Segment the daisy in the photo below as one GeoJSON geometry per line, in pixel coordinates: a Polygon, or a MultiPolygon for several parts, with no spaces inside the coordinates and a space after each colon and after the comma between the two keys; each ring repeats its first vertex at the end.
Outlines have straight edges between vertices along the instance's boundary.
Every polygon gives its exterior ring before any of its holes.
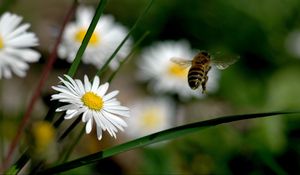
{"type": "Polygon", "coordinates": [[[128,124],[130,127],[128,128],[128,132],[125,133],[131,138],[135,138],[143,136],[150,134],[167,129],[172,127],[172,121],[175,121],[175,110],[174,106],[171,102],[166,99],[156,99],[148,98],[146,99],[140,100],[135,102],[135,103],[130,106],[131,112],[131,116],[128,120],[128,124]]]}
{"type": "MultiPolygon", "coordinates": [[[[91,37],[82,59],[83,63],[88,64],[93,64],[98,68],[102,67],[105,62],[112,54],[118,46],[128,33],[127,29],[121,25],[115,22],[113,16],[107,15],[102,15],[91,37]]],[[[58,50],[59,57],[66,58],[68,62],[72,62],[74,59],[78,49],[80,46],[89,26],[94,14],[94,10],[91,8],[80,6],[82,7],[78,7],[76,15],[76,21],[72,22],[67,25],[63,35],[63,40],[58,50]]],[[[128,40],[119,51],[114,59],[111,61],[110,66],[112,69],[116,69],[118,67],[120,59],[125,58],[129,52],[131,47],[131,42],[132,41],[128,40]]]]}
{"type": "Polygon", "coordinates": [[[0,79],[3,77],[8,79],[12,77],[12,73],[13,73],[20,77],[24,77],[28,68],[29,68],[28,62],[34,62],[38,61],[40,57],[39,53],[29,48],[38,45],[38,40],[35,34],[31,32],[27,32],[27,30],[31,25],[26,23],[22,24],[21,25],[22,19],[20,16],[6,12],[0,18],[0,79]]]}
{"type": "Polygon", "coordinates": [[[129,110],[127,107],[121,106],[119,101],[115,97],[118,93],[118,91],[113,91],[107,94],[106,93],[110,84],[106,83],[100,86],[100,80],[98,76],[95,77],[92,83],[91,83],[86,75],[84,77],[84,82],[77,79],[73,79],[69,76],[65,74],[65,79],[59,77],[63,85],[53,86],[52,88],[60,93],[52,95],[52,100],[58,100],[61,102],[67,103],[69,104],[60,107],[55,111],[59,112],[62,111],[66,111],[65,119],[70,119],[78,116],[82,114],[82,122],[86,122],[86,133],[89,134],[92,129],[94,120],[96,125],[97,131],[97,136],[100,141],[102,137],[102,131],[108,131],[110,135],[116,138],[116,132],[119,130],[123,131],[123,127],[126,127],[127,125],[121,116],[125,117],[129,117],[129,110]]]}
{"type": "MultiPolygon", "coordinates": [[[[184,41],[166,41],[164,42],[157,43],[150,47],[145,49],[142,53],[141,59],[138,63],[139,68],[138,79],[146,81],[150,81],[150,88],[157,92],[167,93],[170,92],[177,94],[183,99],[187,99],[191,97],[203,97],[203,94],[198,90],[192,90],[189,86],[187,80],[188,69],[185,69],[174,63],[169,58],[175,57],[190,60],[195,56],[196,52],[192,51],[188,42],[184,41]]],[[[209,78],[207,84],[207,90],[211,91],[215,90],[217,86],[216,82],[217,74],[216,70],[213,67],[208,74],[209,78]]]]}

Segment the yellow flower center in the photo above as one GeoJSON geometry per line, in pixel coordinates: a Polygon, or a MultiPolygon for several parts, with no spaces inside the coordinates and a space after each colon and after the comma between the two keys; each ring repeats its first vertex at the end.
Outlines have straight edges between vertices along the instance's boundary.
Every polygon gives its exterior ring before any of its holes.
{"type": "Polygon", "coordinates": [[[171,63],[168,69],[168,73],[173,76],[180,78],[186,78],[188,73],[188,70],[179,66],[179,65],[172,63],[171,63]]]}
{"type": "Polygon", "coordinates": [[[161,123],[161,117],[160,112],[156,109],[150,109],[145,111],[144,112],[144,113],[142,117],[142,125],[144,128],[148,128],[153,129],[151,128],[156,128],[159,123],[161,123]]]}
{"type": "Polygon", "coordinates": [[[0,48],[1,50],[4,46],[3,40],[1,36],[0,37],[0,48]]]}
{"type": "Polygon", "coordinates": [[[87,106],[89,109],[98,111],[102,109],[103,107],[103,99],[99,96],[96,94],[92,92],[88,92],[84,94],[81,99],[85,106],[87,106]]]}
{"type": "MultiPolygon", "coordinates": [[[[81,43],[82,42],[87,31],[87,30],[83,28],[79,30],[75,33],[75,39],[76,41],[81,43]]],[[[98,44],[99,44],[100,40],[100,38],[99,34],[94,32],[91,37],[89,43],[90,44],[94,46],[98,44]]]]}

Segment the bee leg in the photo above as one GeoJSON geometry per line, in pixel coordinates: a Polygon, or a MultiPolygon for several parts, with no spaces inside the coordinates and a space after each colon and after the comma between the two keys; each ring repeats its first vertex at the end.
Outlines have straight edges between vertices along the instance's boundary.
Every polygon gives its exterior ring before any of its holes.
{"type": "Polygon", "coordinates": [[[208,72],[211,68],[211,66],[209,66],[207,71],[205,72],[209,73],[208,72]]]}
{"type": "Polygon", "coordinates": [[[205,75],[203,79],[201,84],[202,88],[202,93],[204,94],[206,91],[206,84],[208,80],[208,76],[207,75],[209,71],[211,68],[211,67],[210,65],[205,73],[205,75]]]}
{"type": "Polygon", "coordinates": [[[202,93],[204,94],[206,91],[206,84],[208,80],[208,76],[206,75],[203,80],[201,84],[202,88],[202,93]]]}

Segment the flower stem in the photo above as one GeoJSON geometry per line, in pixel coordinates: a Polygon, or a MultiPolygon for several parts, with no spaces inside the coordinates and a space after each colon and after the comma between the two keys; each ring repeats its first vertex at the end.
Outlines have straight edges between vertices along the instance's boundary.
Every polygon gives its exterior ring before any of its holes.
{"type": "Polygon", "coordinates": [[[75,139],[73,142],[72,144],[71,142],[69,149],[68,147],[67,151],[62,160],[62,163],[65,163],[66,162],[73,151],[76,145],[78,144],[82,137],[85,132],[85,127],[81,127],[83,128],[81,129],[79,134],[75,139]]]}
{"type": "Polygon", "coordinates": [[[59,137],[58,142],[61,142],[77,125],[81,120],[80,116],[79,118],[78,116],[75,121],[71,124],[63,134],[59,137]]]}
{"type": "Polygon", "coordinates": [[[74,76],[79,65],[82,57],[90,39],[99,20],[104,10],[104,8],[107,2],[107,0],[101,0],[99,3],[95,12],[95,14],[87,31],[83,39],[81,46],[80,46],[73,62],[67,74],[72,77],[74,76]]]}
{"type": "Polygon", "coordinates": [[[131,57],[136,51],[141,42],[144,40],[147,35],[149,35],[150,32],[148,30],[147,33],[146,31],[135,44],[133,47],[133,48],[130,53],[126,56],[126,58],[121,61],[119,66],[110,76],[108,80],[109,84],[111,82],[117,73],[118,71],[119,73],[119,71],[125,62],[129,60],[130,57],[131,59],[131,57]]]}
{"type": "Polygon", "coordinates": [[[108,67],[108,66],[111,61],[116,55],[121,48],[130,36],[131,34],[135,29],[140,22],[146,14],[152,5],[154,1],[155,0],[150,0],[145,9],[135,22],[126,36],[122,41],[117,48],[105,63],[97,72],[96,75],[101,76],[105,71],[108,67]]]}
{"type": "Polygon", "coordinates": [[[21,123],[19,124],[17,132],[10,145],[9,150],[6,157],[5,156],[4,167],[5,168],[8,166],[10,162],[15,149],[19,142],[23,132],[29,120],[35,104],[41,93],[42,88],[44,85],[52,68],[55,61],[57,57],[57,52],[58,46],[61,41],[63,32],[65,27],[67,23],[71,18],[75,10],[77,5],[77,1],[75,0],[71,7],[64,19],[62,26],[60,30],[59,35],[57,39],[53,49],[47,60],[47,64],[44,66],[43,71],[41,75],[40,80],[30,100],[29,104],[25,113],[23,117],[22,118],[21,123]]]}

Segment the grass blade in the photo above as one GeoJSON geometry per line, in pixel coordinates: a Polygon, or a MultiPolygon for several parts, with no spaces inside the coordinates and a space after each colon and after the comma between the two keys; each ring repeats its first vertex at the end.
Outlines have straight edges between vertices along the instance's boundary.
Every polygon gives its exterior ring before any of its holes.
{"type": "Polygon", "coordinates": [[[82,57],[87,46],[91,37],[98,22],[104,10],[104,8],[107,2],[107,0],[101,0],[96,9],[95,14],[87,31],[82,42],[81,46],[80,46],[73,62],[67,74],[72,77],[74,76],[79,65],[82,57]]]}
{"type": "Polygon", "coordinates": [[[107,158],[120,153],[145,146],[150,144],[155,143],[162,141],[173,139],[192,133],[197,132],[203,129],[211,127],[222,124],[248,119],[261,118],[270,116],[291,114],[295,114],[300,113],[299,111],[294,112],[273,112],[250,114],[246,114],[226,116],[208,120],[193,123],[184,125],[159,132],[146,136],[118,145],[100,152],[83,157],[60,165],[47,169],[37,173],[42,174],[47,173],[45,174],[57,173],[65,171],[85,165],[93,163],[102,159],[107,158]]]}
{"type": "Polygon", "coordinates": [[[108,66],[111,61],[116,55],[121,48],[130,36],[131,34],[139,23],[140,23],[141,20],[146,14],[152,5],[154,1],[155,0],[150,0],[144,11],[142,13],[138,18],[126,36],[122,41],[117,48],[105,63],[98,71],[96,74],[96,75],[101,76],[104,71],[105,73],[105,71],[108,67],[108,66]]]}
{"type": "Polygon", "coordinates": [[[136,51],[141,42],[144,40],[147,35],[149,35],[150,32],[145,32],[135,44],[133,47],[133,48],[130,53],[126,56],[126,58],[121,61],[119,66],[110,76],[108,80],[109,84],[110,83],[117,73],[118,71],[119,73],[119,71],[125,62],[129,60],[130,57],[131,59],[131,57],[136,51]]]}

